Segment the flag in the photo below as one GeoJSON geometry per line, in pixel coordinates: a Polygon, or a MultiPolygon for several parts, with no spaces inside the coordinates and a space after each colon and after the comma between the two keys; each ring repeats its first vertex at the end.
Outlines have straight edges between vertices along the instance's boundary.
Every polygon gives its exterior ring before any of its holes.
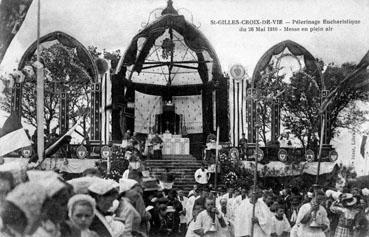
{"type": "Polygon", "coordinates": [[[26,133],[21,124],[19,116],[17,113],[12,113],[5,122],[2,129],[1,128],[0,137],[0,156],[2,156],[23,147],[29,146],[32,144],[31,143],[26,133]]]}
{"type": "Polygon", "coordinates": [[[354,88],[361,89],[365,88],[369,89],[369,78],[363,78],[359,80],[358,77],[362,72],[366,71],[366,69],[369,65],[369,50],[361,60],[354,71],[348,75],[339,83],[335,89],[330,92],[326,98],[325,98],[320,107],[320,113],[322,113],[326,110],[330,103],[335,99],[337,95],[347,88],[354,88]]]}
{"type": "Polygon", "coordinates": [[[61,137],[53,144],[51,145],[46,149],[45,153],[46,157],[48,155],[54,151],[56,147],[60,147],[57,145],[63,141],[64,141],[67,136],[69,136],[70,137],[79,124],[79,123],[81,120],[83,116],[81,116],[81,117],[71,129],[61,137]]]}
{"type": "Polygon", "coordinates": [[[0,64],[12,40],[16,34],[19,30],[27,14],[29,8],[33,0],[2,0],[0,3],[0,14],[1,18],[0,25],[0,64]]]}
{"type": "Polygon", "coordinates": [[[365,154],[366,150],[365,151],[367,140],[367,136],[365,135],[363,135],[360,149],[360,154],[361,154],[363,158],[365,158],[365,154]]]}

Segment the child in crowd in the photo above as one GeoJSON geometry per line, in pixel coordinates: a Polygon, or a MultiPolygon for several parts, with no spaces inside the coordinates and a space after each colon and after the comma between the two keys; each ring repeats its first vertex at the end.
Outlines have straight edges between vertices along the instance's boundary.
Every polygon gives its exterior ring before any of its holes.
{"type": "Polygon", "coordinates": [[[286,237],[290,236],[291,227],[285,215],[283,206],[279,204],[275,209],[276,210],[275,214],[272,218],[271,237],[286,237]]]}

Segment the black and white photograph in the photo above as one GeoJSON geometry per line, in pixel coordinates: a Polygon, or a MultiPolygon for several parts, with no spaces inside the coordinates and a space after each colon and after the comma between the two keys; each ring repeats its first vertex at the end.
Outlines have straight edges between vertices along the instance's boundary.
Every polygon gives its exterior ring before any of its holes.
{"type": "Polygon", "coordinates": [[[0,237],[369,237],[369,1],[363,0],[62,0],[0,0],[0,237]]]}

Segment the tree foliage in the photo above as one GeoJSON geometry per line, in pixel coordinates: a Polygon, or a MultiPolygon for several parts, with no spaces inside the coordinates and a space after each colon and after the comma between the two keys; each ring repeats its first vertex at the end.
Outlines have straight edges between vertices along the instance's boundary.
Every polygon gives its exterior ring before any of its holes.
{"type": "MultiPolygon", "coordinates": [[[[69,101],[69,117],[72,121],[76,121],[80,116],[84,116],[84,123],[88,117],[86,113],[89,107],[90,101],[89,96],[91,79],[85,68],[84,64],[80,61],[76,54],[75,49],[67,47],[59,43],[55,43],[48,47],[46,46],[41,49],[40,60],[44,66],[45,83],[44,84],[44,113],[45,129],[47,133],[58,126],[60,97],[60,91],[66,91],[69,101]]],[[[22,117],[31,125],[37,127],[36,118],[36,75],[27,76],[23,84],[22,99],[22,117]]],[[[1,108],[10,113],[11,101],[11,91],[6,92],[7,101],[1,104],[1,108]]],[[[25,64],[31,66],[36,60],[35,54],[30,61],[25,64]]]]}
{"type": "MultiPolygon", "coordinates": [[[[323,89],[323,85],[320,77],[312,75],[304,71],[296,72],[290,79],[290,83],[285,83],[278,74],[278,69],[269,69],[262,73],[261,80],[257,82],[256,86],[261,90],[261,94],[264,100],[259,103],[260,120],[262,124],[261,132],[261,136],[266,142],[265,133],[269,131],[270,123],[270,111],[266,108],[271,106],[267,96],[272,97],[283,91],[279,96],[282,108],[282,113],[281,121],[284,128],[296,137],[300,141],[304,148],[309,148],[316,149],[319,143],[321,123],[321,114],[318,112],[321,104],[321,96],[323,89]]],[[[327,126],[328,142],[339,132],[339,128],[346,128],[355,129],[361,124],[366,121],[367,111],[363,111],[358,105],[358,101],[369,102],[369,94],[366,88],[353,88],[348,86],[335,98],[329,106],[327,111],[328,128],[327,126]]],[[[344,78],[355,69],[355,65],[350,63],[345,63],[340,66],[332,64],[328,65],[322,76],[325,88],[329,92],[335,89],[344,78]]],[[[357,77],[369,77],[368,72],[363,72],[357,77]]],[[[322,61],[317,62],[323,65],[322,61]]]]}
{"type": "Polygon", "coordinates": [[[111,72],[114,72],[119,62],[121,56],[121,52],[118,48],[118,50],[114,50],[110,52],[105,49],[101,52],[99,50],[96,46],[88,46],[88,50],[93,57],[94,58],[96,59],[100,57],[101,56],[107,60],[109,60],[111,64],[111,72]]]}

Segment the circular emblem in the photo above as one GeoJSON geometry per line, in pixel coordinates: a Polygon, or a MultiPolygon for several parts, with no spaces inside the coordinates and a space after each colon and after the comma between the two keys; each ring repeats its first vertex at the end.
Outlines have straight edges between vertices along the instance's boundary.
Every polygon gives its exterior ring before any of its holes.
{"type": "Polygon", "coordinates": [[[310,149],[306,151],[305,154],[306,161],[311,162],[313,162],[315,158],[315,156],[314,152],[310,149]]]}
{"type": "Polygon", "coordinates": [[[86,147],[82,145],[81,144],[78,148],[77,146],[76,153],[76,154],[79,159],[83,159],[86,158],[88,152],[86,147]]]}
{"type": "Polygon", "coordinates": [[[28,158],[31,157],[32,153],[32,147],[30,146],[26,147],[25,147],[21,149],[21,153],[24,158],[28,158]]]}
{"type": "Polygon", "coordinates": [[[288,157],[288,154],[286,150],[284,149],[280,149],[278,152],[278,157],[281,162],[286,162],[288,157]]]}
{"type": "Polygon", "coordinates": [[[262,161],[264,156],[264,153],[262,149],[258,148],[258,151],[256,155],[256,148],[254,151],[254,156],[255,158],[257,154],[257,157],[258,161],[262,161]]]}
{"type": "Polygon", "coordinates": [[[230,156],[232,162],[236,162],[239,158],[239,152],[237,148],[231,148],[229,152],[229,156],[230,156]]]}
{"type": "Polygon", "coordinates": [[[241,65],[240,64],[236,64],[232,66],[230,70],[230,73],[233,79],[237,80],[235,81],[240,81],[244,79],[245,79],[246,75],[247,75],[246,72],[245,68],[241,65]]]}
{"type": "Polygon", "coordinates": [[[329,153],[329,158],[331,162],[335,162],[338,158],[338,154],[335,150],[331,150],[329,153]]]}
{"type": "Polygon", "coordinates": [[[111,156],[112,152],[110,147],[108,146],[105,146],[101,147],[101,158],[106,159],[111,156]]]}

